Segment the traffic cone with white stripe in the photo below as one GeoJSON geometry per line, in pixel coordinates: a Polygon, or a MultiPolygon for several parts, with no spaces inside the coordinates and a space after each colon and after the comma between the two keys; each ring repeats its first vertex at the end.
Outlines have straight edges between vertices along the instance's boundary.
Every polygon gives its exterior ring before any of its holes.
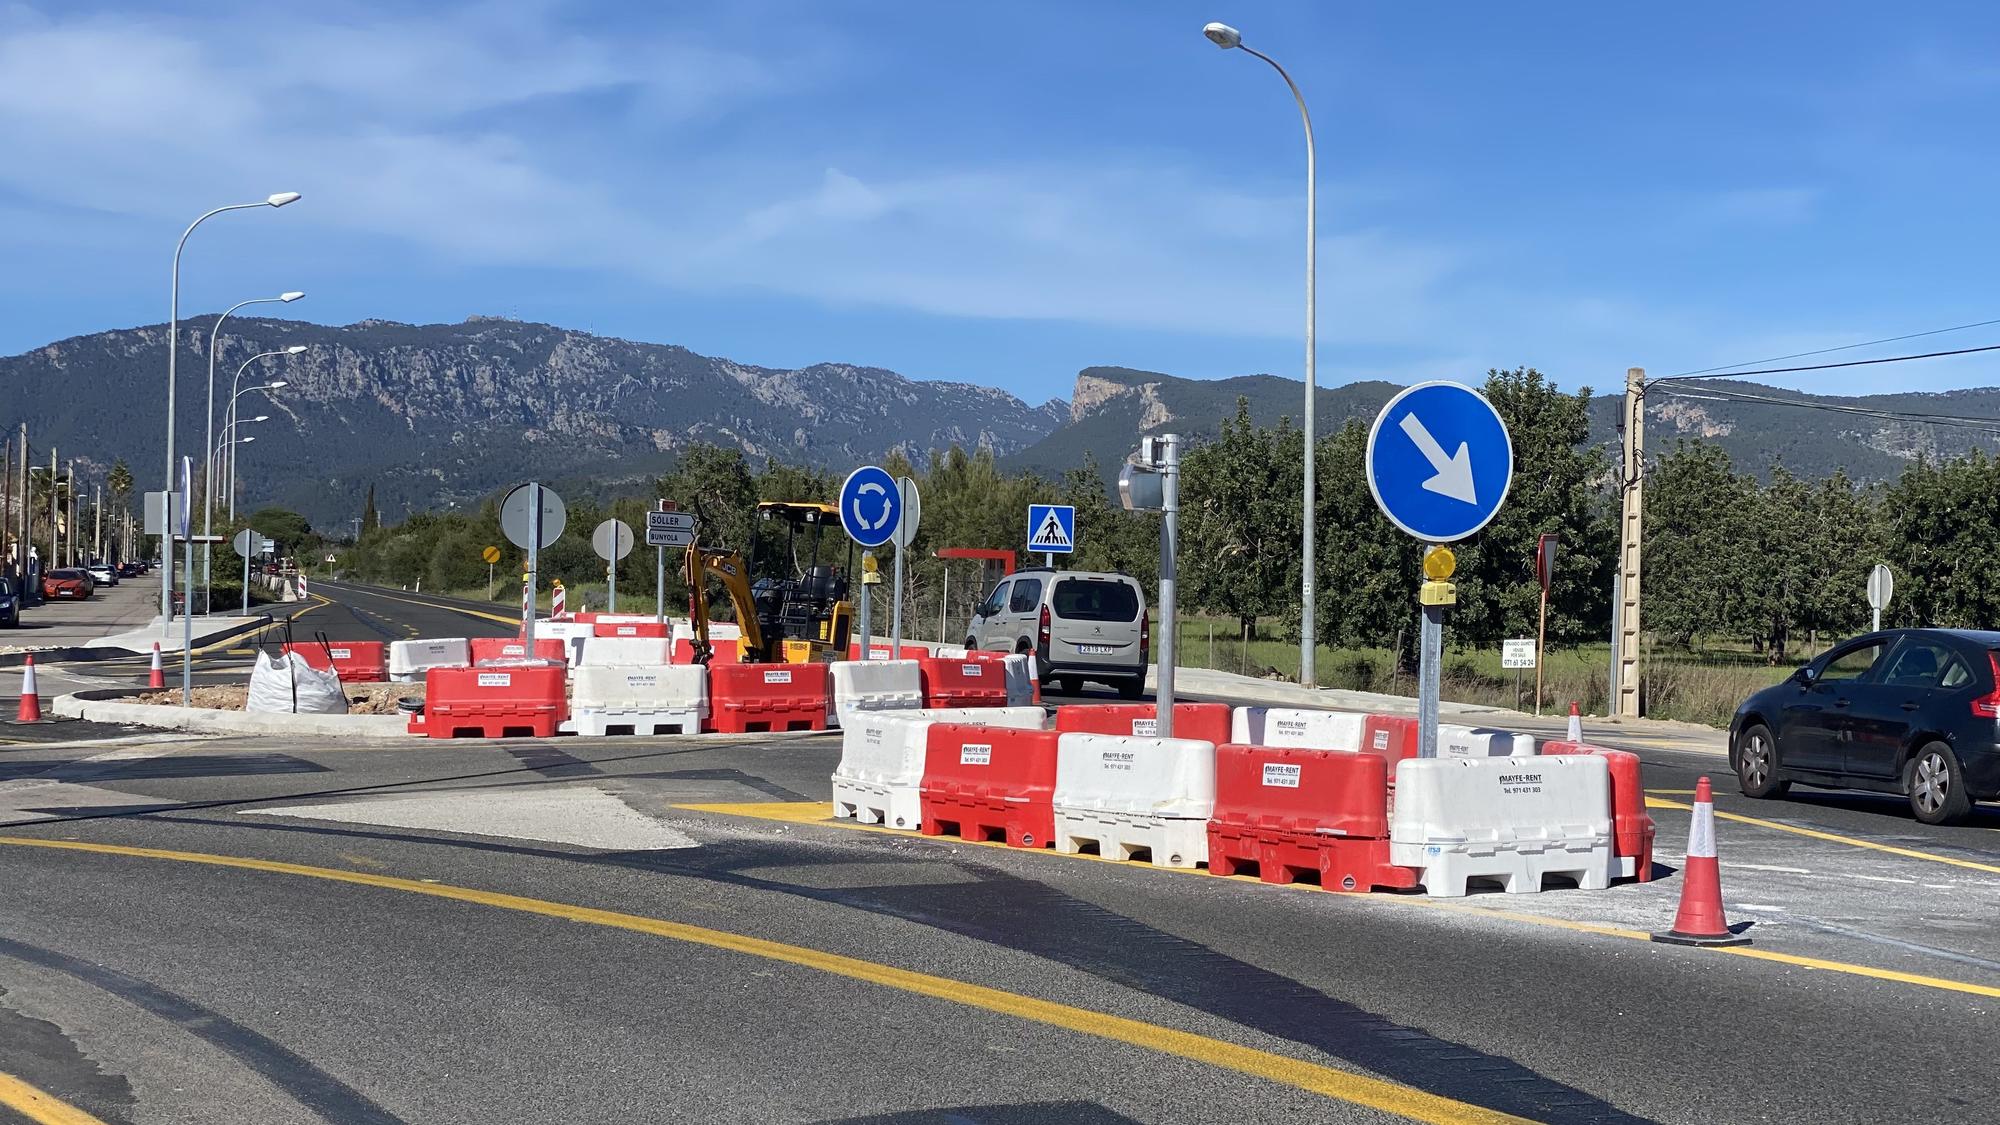
{"type": "Polygon", "coordinates": [[[17,719],[21,722],[40,722],[42,716],[33,657],[30,655],[25,658],[17,719]]]}
{"type": "Polygon", "coordinates": [[[166,685],[164,677],[160,647],[158,642],[153,641],[148,685],[150,689],[164,689],[166,685]]]}
{"type": "Polygon", "coordinates": [[[1672,930],[1651,934],[1652,941],[1691,946],[1728,946],[1748,944],[1751,939],[1729,931],[1721,895],[1715,839],[1712,791],[1708,777],[1702,776],[1697,784],[1684,866],[1681,899],[1672,930]]]}
{"type": "Polygon", "coordinates": [[[1567,732],[1567,741],[1578,744],[1583,742],[1580,718],[1579,707],[1577,701],[1572,701],[1569,712],[1567,732]]]}

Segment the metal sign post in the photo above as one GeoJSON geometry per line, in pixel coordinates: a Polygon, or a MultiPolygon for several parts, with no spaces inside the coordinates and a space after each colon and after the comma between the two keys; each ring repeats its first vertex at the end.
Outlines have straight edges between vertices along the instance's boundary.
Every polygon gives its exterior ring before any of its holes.
{"type": "Polygon", "coordinates": [[[1155,735],[1164,738],[1173,737],[1176,649],[1176,584],[1177,580],[1179,435],[1169,434],[1157,438],[1143,437],[1140,450],[1129,458],[1119,474],[1118,489],[1121,506],[1128,510],[1160,510],[1164,514],[1161,525],[1159,594],[1161,614],[1161,630],[1156,667],[1155,735]]]}
{"type": "MultiPolygon", "coordinates": [[[[183,707],[191,707],[192,663],[193,553],[191,542],[184,554],[183,596],[184,604],[182,665],[183,679],[183,707]]],[[[191,458],[183,456],[181,470],[181,491],[178,518],[180,537],[187,541],[191,532],[191,458]]],[[[51,488],[53,493],[54,483],[52,475],[51,488]]]]}
{"type": "Polygon", "coordinates": [[[1544,663],[1542,658],[1545,650],[1548,603],[1557,550],[1557,536],[1553,534],[1543,534],[1538,537],[1537,544],[1536,564],[1540,590],[1538,629],[1535,651],[1536,655],[1536,681],[1535,714],[1540,717],[1543,707],[1544,663]]]}
{"type": "Polygon", "coordinates": [[[1871,570],[1867,583],[1867,598],[1872,610],[1872,631],[1881,631],[1881,615],[1893,596],[1894,586],[1893,572],[1885,564],[1876,564],[1871,570]]]}
{"type": "Polygon", "coordinates": [[[635,544],[631,527],[618,519],[606,519],[594,530],[592,540],[594,552],[607,561],[607,610],[616,614],[616,567],[618,562],[629,555],[635,544]]]}
{"type": "Polygon", "coordinates": [[[494,567],[501,558],[501,552],[497,546],[489,545],[482,550],[481,556],[488,566],[489,573],[488,592],[488,601],[494,597],[494,567]]]}
{"type": "MultiPolygon", "coordinates": [[[[1415,538],[1437,545],[1454,542],[1475,534],[1489,522],[1504,501],[1513,473],[1512,443],[1503,421],[1487,399],[1462,384],[1441,381],[1416,384],[1395,395],[1375,418],[1366,447],[1366,475],[1375,501],[1392,523],[1415,538]]],[[[1426,552],[1419,600],[1423,612],[1419,641],[1419,756],[1436,758],[1444,611],[1455,602],[1455,556],[1440,545],[1426,552]]]]}
{"type": "Polygon", "coordinates": [[[566,527],[566,508],[560,497],[534,482],[515,487],[504,497],[501,506],[501,527],[508,540],[527,551],[527,563],[523,578],[522,635],[525,655],[531,658],[534,652],[535,592],[538,586],[539,550],[558,540],[566,527]]]}
{"type": "Polygon", "coordinates": [[[663,622],[667,619],[664,610],[665,558],[666,543],[664,539],[656,540],[654,532],[655,527],[654,514],[676,513],[677,505],[674,501],[662,499],[658,501],[656,513],[648,513],[647,526],[647,542],[656,547],[657,558],[656,579],[656,619],[663,622]]]}
{"type": "Polygon", "coordinates": [[[861,637],[859,657],[862,661],[872,660],[872,589],[880,580],[877,561],[873,551],[864,551],[862,555],[862,569],[859,614],[859,626],[861,637]]]}
{"type": "Polygon", "coordinates": [[[522,631],[524,659],[532,659],[535,653],[535,620],[536,616],[535,595],[538,590],[538,556],[543,527],[542,506],[542,488],[537,482],[528,486],[528,503],[530,507],[528,562],[522,631]]]}
{"type": "Polygon", "coordinates": [[[918,487],[912,478],[902,477],[897,482],[900,504],[900,513],[891,537],[896,547],[892,609],[892,635],[891,658],[900,661],[903,629],[903,611],[906,569],[905,560],[911,543],[919,527],[921,515],[921,503],[918,487]]]}

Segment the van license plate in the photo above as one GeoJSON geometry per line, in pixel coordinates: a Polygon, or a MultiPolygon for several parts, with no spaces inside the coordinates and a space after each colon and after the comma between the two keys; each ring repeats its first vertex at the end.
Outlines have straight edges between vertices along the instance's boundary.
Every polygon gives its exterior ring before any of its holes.
{"type": "Polygon", "coordinates": [[[1116,652],[1115,645],[1080,644],[1076,646],[1078,653],[1089,655],[1109,655],[1116,652]]]}

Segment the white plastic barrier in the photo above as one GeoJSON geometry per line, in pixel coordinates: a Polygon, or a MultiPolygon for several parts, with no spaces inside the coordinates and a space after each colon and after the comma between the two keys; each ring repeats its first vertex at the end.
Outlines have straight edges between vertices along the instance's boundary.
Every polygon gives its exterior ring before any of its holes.
{"type": "Polygon", "coordinates": [[[469,641],[464,638],[424,639],[397,641],[390,644],[388,667],[391,680],[395,682],[415,682],[424,680],[427,669],[434,667],[465,667],[470,665],[469,641]]]}
{"type": "Polygon", "coordinates": [[[1235,708],[1232,713],[1232,742],[1244,745],[1305,748],[1357,753],[1362,746],[1367,718],[1364,714],[1322,710],[1247,706],[1235,708]]]}
{"type": "Polygon", "coordinates": [[[709,711],[707,670],[697,666],[660,664],[654,666],[586,665],[573,672],[572,723],[578,735],[601,735],[611,733],[613,728],[629,728],[630,734],[699,733],[709,711]]]}
{"type": "Polygon", "coordinates": [[[1040,707],[1008,707],[1004,708],[947,708],[852,713],[851,722],[842,729],[842,757],[832,777],[833,815],[838,818],[853,818],[865,823],[915,830],[920,822],[920,791],[929,727],[936,722],[972,723],[1018,729],[1041,729],[1048,717],[1040,707]]]}
{"type": "Polygon", "coordinates": [[[606,666],[654,666],[672,664],[673,641],[669,638],[620,637],[602,637],[592,636],[581,641],[581,667],[606,666]]]}
{"type": "Polygon", "coordinates": [[[1608,766],[1600,755],[1561,756],[1407,759],[1396,764],[1396,798],[1391,817],[1390,863],[1421,870],[1420,881],[1432,897],[1463,897],[1469,878],[1499,879],[1508,893],[1538,893],[1545,875],[1571,876],[1583,889],[1605,889],[1611,867],[1611,814],[1608,766]]]}
{"type": "Polygon", "coordinates": [[[830,667],[830,687],[828,705],[828,719],[831,724],[844,727],[850,716],[863,712],[914,710],[923,708],[921,665],[916,659],[896,661],[836,661],[830,667]]]}
{"type": "Polygon", "coordinates": [[[1207,741],[1068,733],[1058,739],[1056,780],[1053,795],[1056,850],[1073,855],[1092,843],[1104,858],[1125,860],[1144,850],[1154,866],[1189,868],[1208,861],[1207,823],[1213,811],[1215,794],[1215,746],[1207,741]]]}
{"type": "Polygon", "coordinates": [[[937,658],[944,659],[961,659],[967,657],[968,651],[964,646],[954,645],[937,645],[933,655],[937,658]]]}
{"type": "Polygon", "coordinates": [[[567,663],[571,668],[579,667],[583,643],[592,636],[593,626],[586,622],[543,620],[536,620],[535,625],[537,639],[558,639],[564,643],[567,663]]]}
{"type": "Polygon", "coordinates": [[[1439,724],[1437,758],[1471,758],[1531,756],[1536,754],[1537,746],[1533,736],[1494,729],[1451,724],[1439,724]]]}
{"type": "Polygon", "coordinates": [[[1008,706],[1031,706],[1037,704],[1038,680],[1034,657],[1027,654],[1013,654],[1004,658],[1008,706]]]}

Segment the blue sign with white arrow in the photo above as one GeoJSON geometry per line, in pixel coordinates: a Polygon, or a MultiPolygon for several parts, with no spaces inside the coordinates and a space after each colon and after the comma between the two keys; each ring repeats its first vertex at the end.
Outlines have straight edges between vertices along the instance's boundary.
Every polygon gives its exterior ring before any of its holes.
{"type": "Polygon", "coordinates": [[[1395,525],[1416,538],[1435,543],[1453,542],[1475,534],[1491,520],[1506,497],[1513,470],[1511,441],[1503,421],[1485,397],[1461,383],[1436,381],[1413,385],[1393,397],[1376,418],[1367,444],[1366,469],[1370,488],[1379,507],[1395,525]]]}
{"type": "Polygon", "coordinates": [[[1075,548],[1074,519],[1075,510],[1072,505],[1030,504],[1028,523],[1030,533],[1027,550],[1032,553],[1072,553],[1075,548]]]}
{"type": "Polygon", "coordinates": [[[901,497],[896,480],[881,467],[869,465],[857,469],[847,478],[840,491],[839,508],[843,527],[854,541],[864,547],[879,547],[891,541],[903,515],[901,497]]]}

